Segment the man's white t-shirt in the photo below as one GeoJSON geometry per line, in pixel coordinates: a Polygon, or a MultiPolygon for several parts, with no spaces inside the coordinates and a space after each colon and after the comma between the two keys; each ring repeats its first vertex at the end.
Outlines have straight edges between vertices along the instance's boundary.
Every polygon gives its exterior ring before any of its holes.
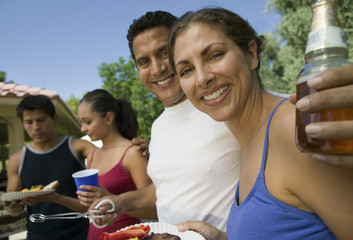
{"type": "Polygon", "coordinates": [[[234,199],[236,186],[238,182],[241,153],[241,149],[237,141],[223,122],[217,122],[207,115],[196,109],[188,99],[176,106],[168,108],[156,119],[152,126],[151,135],[151,141],[149,146],[150,156],[148,166],[148,173],[156,188],[157,203],[156,203],[159,222],[174,224],[180,222],[191,220],[202,220],[224,231],[226,230],[226,223],[229,212],[234,199]]]}

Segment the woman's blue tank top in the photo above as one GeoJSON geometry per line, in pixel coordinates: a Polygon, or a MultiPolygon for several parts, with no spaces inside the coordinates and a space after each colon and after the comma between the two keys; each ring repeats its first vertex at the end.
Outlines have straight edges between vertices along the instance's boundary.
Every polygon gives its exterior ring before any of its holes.
{"type": "Polygon", "coordinates": [[[235,201],[232,206],[228,219],[227,226],[227,236],[229,240],[237,239],[238,240],[255,240],[266,239],[270,240],[287,239],[285,240],[293,239],[328,240],[336,238],[321,219],[317,215],[294,207],[280,201],[270,194],[266,188],[264,174],[267,152],[269,127],[272,118],[279,105],[287,99],[283,99],[276,107],[271,114],[267,126],[266,134],[263,151],[261,169],[258,175],[255,183],[250,192],[240,206],[238,206],[239,198],[239,184],[236,191],[235,201]]]}

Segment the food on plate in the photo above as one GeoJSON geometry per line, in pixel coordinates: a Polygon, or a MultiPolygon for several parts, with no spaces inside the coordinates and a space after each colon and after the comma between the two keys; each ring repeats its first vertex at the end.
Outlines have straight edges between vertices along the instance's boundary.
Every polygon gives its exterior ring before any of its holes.
{"type": "Polygon", "coordinates": [[[44,185],[39,185],[37,186],[32,186],[30,189],[26,188],[22,189],[21,192],[34,191],[38,191],[42,190],[43,186],[44,185]]]}
{"type": "Polygon", "coordinates": [[[44,190],[42,191],[54,190],[58,188],[59,186],[59,181],[56,180],[52,182],[45,186],[41,185],[33,186],[29,189],[27,188],[22,189],[21,192],[32,191],[30,192],[35,191],[39,191],[44,190]]]}
{"type": "Polygon", "coordinates": [[[59,186],[59,182],[60,181],[56,180],[52,182],[45,186],[44,186],[42,190],[46,191],[50,190],[54,190],[58,188],[59,186]]]}
{"type": "Polygon", "coordinates": [[[148,226],[142,225],[134,225],[136,226],[132,226],[126,229],[120,230],[116,232],[111,233],[103,232],[100,237],[99,240],[122,240],[137,239],[135,238],[140,239],[149,233],[150,229],[151,228],[147,225],[148,226]]]}
{"type": "Polygon", "coordinates": [[[178,236],[172,234],[166,233],[151,233],[151,235],[147,236],[144,238],[142,239],[145,240],[180,240],[182,239],[178,236]]]}

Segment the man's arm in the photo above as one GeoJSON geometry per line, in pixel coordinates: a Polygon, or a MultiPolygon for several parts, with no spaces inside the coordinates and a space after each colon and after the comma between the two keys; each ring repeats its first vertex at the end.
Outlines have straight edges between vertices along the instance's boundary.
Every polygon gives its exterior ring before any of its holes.
{"type": "Polygon", "coordinates": [[[88,207],[87,207],[82,204],[81,204],[79,199],[70,197],[54,192],[50,194],[37,196],[28,198],[24,198],[22,201],[26,204],[30,206],[42,202],[50,202],[62,205],[71,210],[75,212],[83,212],[87,211],[88,207]]]}
{"type": "Polygon", "coordinates": [[[94,209],[99,202],[104,199],[109,199],[113,201],[115,206],[115,211],[112,213],[106,213],[112,207],[108,204],[103,205],[98,209],[106,215],[100,219],[94,219],[98,225],[111,224],[120,216],[128,212],[146,209],[155,208],[156,198],[156,191],[155,187],[152,183],[147,186],[143,188],[118,195],[112,195],[97,200],[93,202],[89,209],[94,209]]]}
{"type": "Polygon", "coordinates": [[[125,206],[125,212],[139,210],[143,209],[154,208],[156,205],[156,191],[155,187],[153,183],[150,183],[150,184],[143,188],[137,190],[124,193],[125,194],[116,195],[112,198],[116,206],[125,206]]]}
{"type": "MultiPolygon", "coordinates": [[[[12,192],[19,191],[22,189],[22,185],[20,177],[18,173],[19,169],[20,160],[22,153],[22,149],[11,156],[8,163],[7,170],[7,187],[6,191],[8,192],[12,192]]],[[[22,213],[25,207],[25,205],[22,201],[16,200],[12,201],[7,202],[7,201],[3,202],[4,208],[9,214],[13,216],[17,216],[22,213]]]]}

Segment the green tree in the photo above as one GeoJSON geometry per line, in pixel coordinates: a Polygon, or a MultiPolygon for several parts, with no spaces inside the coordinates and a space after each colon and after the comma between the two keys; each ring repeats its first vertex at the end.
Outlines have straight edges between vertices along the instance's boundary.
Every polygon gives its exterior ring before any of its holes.
{"type": "Polygon", "coordinates": [[[119,98],[127,100],[131,103],[136,112],[140,129],[139,133],[139,137],[150,140],[150,129],[153,122],[161,113],[164,108],[161,102],[142,85],[138,73],[135,68],[135,64],[132,58],[126,61],[121,57],[118,62],[114,62],[109,64],[103,62],[99,67],[100,75],[103,79],[103,88],[110,92],[115,98],[119,98]]]}
{"type": "MultiPolygon", "coordinates": [[[[311,0],[270,0],[267,6],[268,10],[275,10],[281,15],[282,19],[276,32],[265,34],[266,39],[265,48],[261,56],[262,60],[261,65],[260,74],[266,88],[275,91],[283,93],[291,93],[295,91],[296,79],[299,72],[305,64],[304,58],[307,39],[312,15],[310,7],[311,0]]],[[[341,25],[345,33],[349,49],[349,56],[353,55],[353,4],[349,3],[351,1],[345,1],[341,0],[338,9],[341,25]]]]}
{"type": "Polygon", "coordinates": [[[12,80],[6,80],[6,72],[4,71],[0,71],[0,82],[9,83],[16,83],[12,80]]]}
{"type": "Polygon", "coordinates": [[[6,74],[4,71],[0,71],[0,82],[5,82],[5,78],[6,74]]]}
{"type": "Polygon", "coordinates": [[[80,99],[77,98],[73,95],[71,95],[69,99],[69,100],[66,101],[66,103],[73,112],[74,113],[77,115],[77,111],[80,99]]]}

